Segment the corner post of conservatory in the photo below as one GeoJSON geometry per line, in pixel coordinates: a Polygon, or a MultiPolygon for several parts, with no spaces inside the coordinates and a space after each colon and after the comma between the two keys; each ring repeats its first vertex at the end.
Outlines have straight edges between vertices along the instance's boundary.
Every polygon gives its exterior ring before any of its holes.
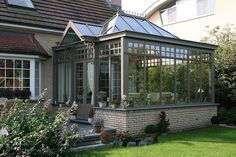
{"type": "Polygon", "coordinates": [[[211,61],[211,71],[212,75],[211,73],[211,78],[212,90],[211,88],[212,92],[211,94],[212,98],[212,102],[215,103],[215,50],[213,50],[213,52],[211,54],[211,59],[210,57],[211,61]]]}
{"type": "Polygon", "coordinates": [[[128,56],[126,55],[125,54],[126,49],[127,51],[127,46],[126,41],[124,37],[122,37],[121,40],[121,96],[123,95],[127,95],[128,79],[128,56]]]}

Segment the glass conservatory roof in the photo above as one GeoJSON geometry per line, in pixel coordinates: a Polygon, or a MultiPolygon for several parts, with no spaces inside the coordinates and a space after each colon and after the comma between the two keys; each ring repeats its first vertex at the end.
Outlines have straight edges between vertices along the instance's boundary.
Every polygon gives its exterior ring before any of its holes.
{"type": "Polygon", "coordinates": [[[79,32],[80,32],[81,36],[85,36],[96,37],[123,31],[129,31],[154,35],[172,38],[177,38],[177,37],[165,30],[161,28],[154,24],[144,17],[140,17],[123,13],[124,12],[118,12],[116,15],[102,25],[91,24],[79,22],[73,22],[79,32]]]}

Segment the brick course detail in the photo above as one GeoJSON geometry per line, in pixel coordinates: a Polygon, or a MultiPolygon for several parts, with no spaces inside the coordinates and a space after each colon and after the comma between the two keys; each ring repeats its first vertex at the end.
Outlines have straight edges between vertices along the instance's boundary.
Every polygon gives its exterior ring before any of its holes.
{"type": "Polygon", "coordinates": [[[95,108],[95,118],[100,117],[104,119],[105,125],[107,127],[114,128],[120,131],[128,131],[132,135],[138,135],[144,133],[144,129],[147,125],[152,124],[157,124],[159,120],[159,114],[161,111],[165,111],[169,120],[170,124],[169,128],[171,132],[179,132],[184,130],[188,130],[198,128],[206,127],[211,125],[211,120],[210,122],[211,117],[217,114],[217,106],[201,106],[197,107],[176,108],[160,109],[156,109],[134,110],[119,110],[111,109],[95,108]]]}

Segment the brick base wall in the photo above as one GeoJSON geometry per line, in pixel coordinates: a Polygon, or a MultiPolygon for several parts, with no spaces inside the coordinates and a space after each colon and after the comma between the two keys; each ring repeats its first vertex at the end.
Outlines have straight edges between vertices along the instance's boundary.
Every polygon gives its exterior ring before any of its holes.
{"type": "Polygon", "coordinates": [[[104,119],[105,125],[107,127],[114,128],[120,131],[129,131],[130,134],[135,135],[144,133],[144,129],[147,125],[152,124],[157,124],[159,120],[159,114],[161,111],[165,111],[169,120],[170,124],[169,128],[171,132],[178,132],[184,130],[199,128],[206,127],[211,125],[211,120],[210,122],[211,117],[217,114],[217,106],[198,106],[196,107],[171,108],[161,108],[163,109],[155,108],[156,109],[132,110],[112,109],[104,108],[106,109],[100,108],[95,108],[95,118],[100,117],[104,119]]]}

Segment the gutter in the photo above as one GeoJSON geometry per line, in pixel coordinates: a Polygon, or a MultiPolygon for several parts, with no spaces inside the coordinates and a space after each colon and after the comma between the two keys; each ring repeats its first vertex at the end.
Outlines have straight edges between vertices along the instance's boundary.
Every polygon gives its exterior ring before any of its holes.
{"type": "Polygon", "coordinates": [[[50,29],[46,28],[38,27],[23,25],[16,24],[12,24],[0,22],[0,28],[14,30],[20,30],[18,29],[24,30],[28,30],[36,32],[48,33],[52,34],[61,35],[63,34],[63,31],[58,30],[54,29],[50,29]]]}

